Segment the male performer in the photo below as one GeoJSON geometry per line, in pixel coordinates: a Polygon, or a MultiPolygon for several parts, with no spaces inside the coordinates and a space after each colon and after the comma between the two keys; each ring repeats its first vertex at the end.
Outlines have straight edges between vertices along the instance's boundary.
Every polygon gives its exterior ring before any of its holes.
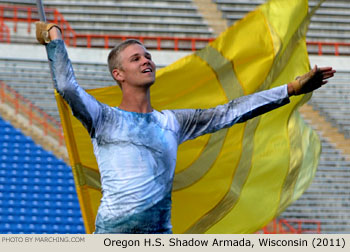
{"type": "Polygon", "coordinates": [[[48,57],[51,65],[55,87],[72,108],[73,113],[82,123],[90,134],[101,176],[102,189],[103,195],[96,219],[96,228],[95,233],[172,233],[172,228],[170,219],[171,205],[171,193],[178,145],[185,141],[247,120],[289,103],[289,96],[310,92],[325,84],[327,79],[333,76],[335,72],[331,67],[315,68],[308,73],[285,85],[233,100],[226,104],[207,110],[197,109],[171,110],[158,111],[152,108],[150,97],[150,87],[154,83],[156,67],[151,58],[150,54],[142,44],[135,40],[128,40],[113,49],[108,58],[110,72],[119,85],[122,91],[122,100],[119,107],[111,107],[101,103],[85,92],[77,83],[61,35],[60,30],[56,25],[39,22],[37,26],[37,38],[40,43],[47,44],[48,57]]]}

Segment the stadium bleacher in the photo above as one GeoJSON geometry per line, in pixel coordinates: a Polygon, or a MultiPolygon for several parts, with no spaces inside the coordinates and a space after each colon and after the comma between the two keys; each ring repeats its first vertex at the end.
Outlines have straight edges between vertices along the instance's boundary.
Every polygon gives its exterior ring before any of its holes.
{"type": "MultiPolygon", "coordinates": [[[[312,183],[302,196],[284,211],[279,218],[291,219],[310,220],[319,221],[321,225],[321,233],[349,233],[350,205],[350,187],[349,183],[350,175],[350,161],[338,150],[324,138],[321,138],[322,142],[322,152],[319,165],[314,179],[312,183]]],[[[305,229],[314,229],[314,224],[303,223],[305,229]]]]}
{"type": "MultiPolygon", "coordinates": [[[[44,5],[48,8],[56,8],[66,19],[77,33],[111,34],[126,35],[137,35],[179,37],[214,37],[211,29],[197,11],[196,7],[191,0],[126,1],[76,1],[64,0],[60,1],[52,0],[47,0],[44,5]]],[[[14,4],[26,6],[33,6],[33,1],[18,0],[12,1],[1,0],[0,4],[14,4]]]]}
{"type": "MultiPolygon", "coordinates": [[[[48,114],[55,118],[58,122],[60,120],[54,96],[53,89],[49,67],[47,60],[28,60],[19,58],[17,59],[12,59],[0,58],[0,71],[1,79],[8,85],[15,89],[20,94],[31,101],[35,105],[43,109],[48,114]]],[[[115,85],[115,83],[108,71],[106,64],[94,64],[74,62],[73,65],[78,82],[81,86],[87,89],[115,85]]]]}
{"type": "MultiPolygon", "coordinates": [[[[349,41],[350,35],[350,31],[349,27],[350,21],[350,7],[348,1],[340,0],[327,0],[315,14],[312,18],[307,35],[307,39],[311,41],[329,41],[344,42],[349,41]]],[[[217,3],[218,7],[222,12],[229,25],[244,17],[243,16],[248,12],[254,9],[259,5],[265,2],[264,0],[217,0],[212,0],[217,3]]],[[[315,6],[318,1],[314,0],[309,0],[309,7],[311,8],[315,6]]]]}
{"type": "Polygon", "coordinates": [[[324,116],[348,138],[350,138],[350,85],[349,87],[350,73],[348,72],[338,71],[335,79],[330,83],[323,88],[315,91],[310,103],[317,110],[324,116]]]}
{"type": "MultiPolygon", "coordinates": [[[[28,137],[22,136],[6,122],[1,120],[0,127],[1,136],[0,141],[2,145],[0,175],[0,233],[83,233],[84,231],[70,168],[50,154],[46,154],[44,150],[30,141],[28,137]],[[8,130],[13,134],[21,144],[8,142],[8,130]],[[53,162],[46,166],[48,159],[53,162]],[[18,152],[27,154],[19,156],[18,152]],[[50,190],[56,192],[50,195],[50,190]]],[[[213,37],[212,29],[197,11],[196,5],[190,0],[138,1],[93,1],[45,0],[45,6],[59,9],[75,31],[82,33],[118,34],[133,35],[193,37],[213,37]]],[[[322,137],[322,154],[318,170],[314,181],[302,197],[284,211],[280,217],[284,218],[317,220],[321,222],[321,233],[350,233],[350,215],[349,206],[350,192],[349,183],[350,163],[349,158],[332,144],[322,137]]],[[[20,58],[8,58],[0,56],[0,76],[3,81],[29,100],[59,121],[58,111],[52,90],[52,85],[47,60],[31,60],[20,58]]],[[[350,104],[349,71],[339,71],[329,84],[315,92],[309,103],[333,124],[345,137],[350,138],[350,104]]],[[[350,5],[348,1],[327,0],[313,17],[307,37],[309,41],[349,41],[350,5]]],[[[83,88],[92,88],[115,85],[108,72],[106,65],[100,63],[72,62],[78,82],[83,88]]],[[[213,0],[230,25],[247,13],[265,0],[213,0]]],[[[0,0],[0,4],[33,6],[33,0],[0,0]]],[[[17,42],[34,41],[33,32],[20,39],[17,42]]],[[[13,32],[13,24],[8,23],[14,43],[19,33],[13,32]]],[[[27,25],[18,23],[19,31],[27,30],[27,25]]],[[[309,7],[315,6],[316,1],[309,0],[309,7]]]]}

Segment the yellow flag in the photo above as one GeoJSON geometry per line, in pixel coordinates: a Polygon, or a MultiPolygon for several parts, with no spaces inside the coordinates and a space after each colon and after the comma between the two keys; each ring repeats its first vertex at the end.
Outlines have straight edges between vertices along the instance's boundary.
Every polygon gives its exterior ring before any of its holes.
{"type": "MultiPolygon", "coordinates": [[[[183,143],[179,148],[172,196],[173,202],[172,219],[173,233],[251,233],[257,231],[277,216],[292,202],[300,196],[310,183],[317,168],[320,151],[320,143],[317,135],[304,123],[296,109],[310,98],[310,95],[291,98],[291,103],[283,107],[230,128],[183,143]]],[[[260,6],[228,29],[204,49],[181,59],[157,72],[157,79],[151,90],[153,107],[157,110],[187,108],[208,108],[225,103],[232,99],[287,83],[310,69],[305,40],[305,36],[312,12],[308,12],[308,0],[272,0],[260,6]]],[[[60,96],[56,95],[84,221],[87,233],[94,232],[94,222],[101,196],[98,168],[93,152],[89,135],[77,119],[73,117],[67,105],[60,96]]],[[[121,90],[117,86],[87,91],[100,101],[111,106],[118,106],[121,98],[121,90]]]]}

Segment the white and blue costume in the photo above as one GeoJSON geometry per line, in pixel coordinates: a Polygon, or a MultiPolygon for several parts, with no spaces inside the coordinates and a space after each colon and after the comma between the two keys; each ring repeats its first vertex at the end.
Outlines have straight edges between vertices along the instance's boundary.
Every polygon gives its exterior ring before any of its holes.
{"type": "Polygon", "coordinates": [[[53,40],[47,46],[55,87],[71,107],[74,116],[78,118],[88,131],[91,137],[101,176],[102,191],[103,195],[96,219],[96,228],[95,233],[171,233],[172,228],[170,219],[171,205],[171,195],[178,145],[187,140],[231,126],[236,123],[242,122],[290,102],[286,85],[233,100],[226,104],[210,109],[194,109],[154,111],[147,113],[139,113],[126,111],[101,103],[87,93],[77,84],[71,63],[62,40],[53,40]]]}

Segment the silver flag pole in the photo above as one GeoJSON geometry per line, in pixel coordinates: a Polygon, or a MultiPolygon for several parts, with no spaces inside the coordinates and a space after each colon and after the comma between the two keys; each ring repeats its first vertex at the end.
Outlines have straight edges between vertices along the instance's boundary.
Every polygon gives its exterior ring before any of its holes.
{"type": "MultiPolygon", "coordinates": [[[[41,0],[36,0],[36,3],[39,16],[40,20],[40,21],[44,22],[48,21],[46,19],[46,17],[43,4],[41,0]]],[[[51,77],[53,77],[52,68],[51,70],[51,65],[49,64],[50,69],[51,77]]],[[[46,45],[45,47],[46,51],[46,52],[48,56],[48,49],[46,45]]]]}
{"type": "Polygon", "coordinates": [[[36,3],[37,7],[40,20],[41,21],[46,22],[46,16],[45,14],[44,7],[41,0],[36,0],[36,3]]]}

